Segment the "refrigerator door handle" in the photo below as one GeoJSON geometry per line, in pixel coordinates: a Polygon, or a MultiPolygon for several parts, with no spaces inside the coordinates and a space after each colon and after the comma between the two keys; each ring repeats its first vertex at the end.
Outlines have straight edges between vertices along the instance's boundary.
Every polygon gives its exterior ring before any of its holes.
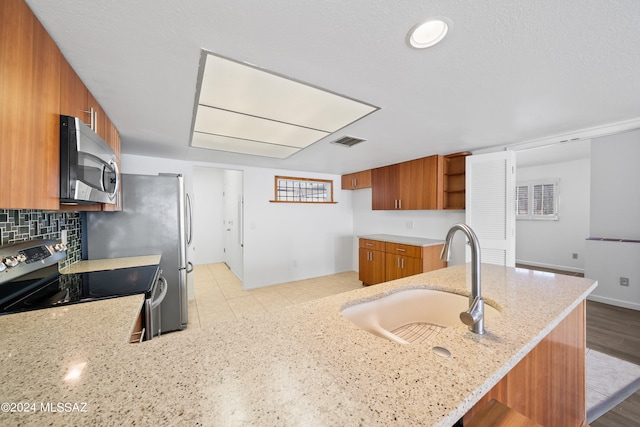
{"type": "Polygon", "coordinates": [[[163,301],[166,295],[168,286],[166,280],[163,276],[159,276],[158,279],[160,289],[161,287],[160,293],[156,298],[155,295],[151,303],[151,307],[152,309],[156,309],[163,301]]]}
{"type": "Polygon", "coordinates": [[[187,228],[188,230],[187,235],[188,233],[187,241],[187,246],[190,246],[192,242],[193,237],[192,218],[192,202],[191,197],[189,193],[186,193],[187,209],[187,228]]]}
{"type": "Polygon", "coordinates": [[[187,265],[186,272],[187,274],[193,272],[194,267],[192,263],[189,261],[188,263],[187,261],[187,265]]]}

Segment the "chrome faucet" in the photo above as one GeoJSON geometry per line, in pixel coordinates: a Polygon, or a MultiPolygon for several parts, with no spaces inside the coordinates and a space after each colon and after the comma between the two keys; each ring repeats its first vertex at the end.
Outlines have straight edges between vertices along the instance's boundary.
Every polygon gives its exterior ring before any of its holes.
{"type": "Polygon", "coordinates": [[[465,234],[471,247],[472,279],[471,288],[471,295],[469,298],[469,308],[467,311],[460,313],[460,318],[463,323],[469,326],[469,330],[478,334],[485,334],[484,323],[484,301],[481,295],[481,280],[480,267],[481,265],[479,241],[473,230],[466,224],[460,223],[452,226],[447,234],[445,243],[440,256],[442,260],[448,261],[450,257],[450,246],[455,232],[459,230],[465,234]]]}

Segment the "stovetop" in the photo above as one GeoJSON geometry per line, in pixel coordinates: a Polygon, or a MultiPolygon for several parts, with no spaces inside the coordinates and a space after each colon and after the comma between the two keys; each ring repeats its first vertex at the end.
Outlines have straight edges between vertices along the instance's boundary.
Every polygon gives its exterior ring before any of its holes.
{"type": "Polygon", "coordinates": [[[4,266],[0,274],[0,315],[24,311],[47,308],[64,305],[138,294],[145,294],[145,298],[150,298],[152,289],[159,274],[159,265],[153,265],[71,274],[59,274],[57,262],[66,256],[66,248],[54,241],[38,240],[0,248],[0,264],[4,266]]]}

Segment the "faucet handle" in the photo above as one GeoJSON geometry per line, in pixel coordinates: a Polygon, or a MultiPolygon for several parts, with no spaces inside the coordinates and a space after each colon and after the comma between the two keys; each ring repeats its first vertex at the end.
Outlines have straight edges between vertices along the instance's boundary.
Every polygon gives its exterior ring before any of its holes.
{"type": "Polygon", "coordinates": [[[471,303],[469,308],[467,311],[460,313],[460,320],[466,325],[470,327],[474,327],[474,331],[481,334],[484,333],[483,321],[484,313],[484,300],[480,297],[475,297],[471,303]]]}

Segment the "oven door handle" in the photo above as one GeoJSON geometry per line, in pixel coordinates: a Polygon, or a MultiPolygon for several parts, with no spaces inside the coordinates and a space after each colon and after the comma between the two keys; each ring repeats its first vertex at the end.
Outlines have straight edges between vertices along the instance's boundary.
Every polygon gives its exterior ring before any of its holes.
{"type": "Polygon", "coordinates": [[[164,299],[166,295],[168,286],[166,280],[163,276],[159,276],[158,279],[158,285],[161,289],[160,290],[160,294],[155,298],[151,301],[151,310],[155,309],[161,304],[164,299]]]}

